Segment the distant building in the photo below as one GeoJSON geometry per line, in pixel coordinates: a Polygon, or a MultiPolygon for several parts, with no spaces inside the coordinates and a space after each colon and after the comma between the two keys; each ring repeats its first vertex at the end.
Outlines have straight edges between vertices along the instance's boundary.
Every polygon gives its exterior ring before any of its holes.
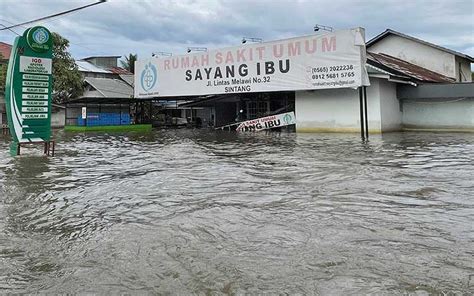
{"type": "Polygon", "coordinates": [[[93,56],[89,57],[86,57],[81,60],[86,61],[96,66],[101,68],[106,69],[116,68],[118,65],[118,59],[122,57],[120,56],[93,56]]]}
{"type": "Polygon", "coordinates": [[[0,63],[3,63],[8,62],[9,58],[11,53],[12,45],[2,42],[0,42],[0,53],[1,57],[0,59],[0,63]]]}
{"type": "MultiPolygon", "coordinates": [[[[12,46],[9,44],[2,42],[0,42],[0,66],[6,66],[10,57],[12,46]]],[[[4,90],[0,88],[0,125],[6,125],[7,123],[6,111],[5,107],[4,94],[4,90]]]]}
{"type": "MultiPolygon", "coordinates": [[[[367,89],[368,96],[369,130],[376,133],[405,130],[445,130],[474,131],[474,86],[471,75],[471,65],[474,61],[473,57],[388,29],[367,42],[367,67],[371,84],[367,89]]],[[[311,92],[296,92],[295,108],[297,120],[297,131],[358,131],[360,126],[359,116],[351,111],[359,109],[357,91],[349,89],[336,89],[311,92]],[[342,104],[347,108],[339,108],[342,104]]]]}
{"type": "Polygon", "coordinates": [[[130,115],[130,105],[133,101],[133,74],[127,70],[118,66],[118,60],[121,56],[94,56],[75,61],[79,70],[84,78],[84,94],[79,98],[71,100],[66,104],[66,125],[77,125],[83,107],[86,107],[88,113],[101,114],[117,113],[130,115]]]}
{"type": "Polygon", "coordinates": [[[78,60],[76,62],[80,72],[86,77],[109,78],[116,78],[121,75],[130,75],[133,77],[134,74],[123,68],[118,66],[118,60],[121,56],[92,56],[94,57],[89,57],[78,60]]]}
{"type": "Polygon", "coordinates": [[[129,99],[133,98],[133,74],[127,70],[118,66],[118,60],[121,56],[92,56],[76,61],[80,72],[84,76],[85,90],[82,98],[107,99],[129,99]]]}
{"type": "Polygon", "coordinates": [[[472,82],[471,65],[474,61],[473,57],[450,49],[445,48],[411,36],[389,29],[388,29],[367,42],[367,51],[372,53],[385,54],[427,69],[450,78],[455,82],[472,82]]]}

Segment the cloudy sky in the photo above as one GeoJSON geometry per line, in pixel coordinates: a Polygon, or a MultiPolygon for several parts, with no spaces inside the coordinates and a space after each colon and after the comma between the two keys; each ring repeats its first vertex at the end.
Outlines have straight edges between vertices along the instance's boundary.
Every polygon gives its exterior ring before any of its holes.
{"type": "MultiPolygon", "coordinates": [[[[321,24],[339,29],[350,28],[360,26],[366,28],[367,38],[369,39],[389,28],[474,56],[474,0],[408,0],[404,1],[378,0],[252,0],[109,0],[108,2],[58,18],[39,22],[70,40],[72,54],[76,59],[96,55],[124,55],[137,52],[139,56],[151,56],[151,52],[171,52],[175,55],[185,53],[188,46],[215,48],[239,45],[243,36],[262,38],[267,41],[303,35],[312,34],[314,25],[321,24]]],[[[94,2],[96,0],[0,0],[0,24],[8,26],[94,2]]],[[[0,41],[12,43],[16,34],[5,30],[0,32],[0,41]]],[[[17,26],[14,30],[21,34],[25,28],[17,26]]]]}

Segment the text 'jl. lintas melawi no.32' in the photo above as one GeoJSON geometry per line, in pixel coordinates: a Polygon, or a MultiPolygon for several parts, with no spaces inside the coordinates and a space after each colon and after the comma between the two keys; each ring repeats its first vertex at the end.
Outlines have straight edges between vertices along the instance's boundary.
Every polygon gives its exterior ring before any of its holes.
{"type": "Polygon", "coordinates": [[[363,71],[361,59],[361,49],[364,45],[363,38],[357,29],[340,31],[328,34],[307,36],[256,44],[246,44],[241,46],[166,58],[155,58],[137,61],[135,83],[136,87],[135,92],[136,97],[149,97],[216,94],[247,92],[278,91],[284,91],[341,87],[356,87],[362,84],[363,71]]]}

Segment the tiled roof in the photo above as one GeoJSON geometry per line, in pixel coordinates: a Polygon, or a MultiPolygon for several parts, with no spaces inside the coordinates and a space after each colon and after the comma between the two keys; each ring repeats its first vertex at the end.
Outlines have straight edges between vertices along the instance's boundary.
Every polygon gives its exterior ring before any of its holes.
{"type": "Polygon", "coordinates": [[[455,82],[455,79],[445,76],[427,69],[410,63],[392,56],[385,54],[379,53],[379,54],[367,52],[367,63],[392,73],[399,75],[403,75],[415,80],[418,82],[434,83],[438,83],[455,82]]]}
{"type": "Polygon", "coordinates": [[[8,60],[10,56],[12,47],[11,45],[3,42],[0,42],[0,53],[2,56],[2,58],[0,59],[8,60]]]}
{"type": "Polygon", "coordinates": [[[108,68],[108,70],[115,74],[132,74],[132,73],[125,69],[120,67],[112,67],[108,68]]]}

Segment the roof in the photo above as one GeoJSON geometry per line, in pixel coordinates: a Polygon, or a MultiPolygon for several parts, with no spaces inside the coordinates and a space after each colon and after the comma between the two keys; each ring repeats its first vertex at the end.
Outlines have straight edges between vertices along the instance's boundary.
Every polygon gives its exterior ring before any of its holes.
{"type": "Polygon", "coordinates": [[[419,82],[440,83],[447,83],[454,82],[454,79],[437,73],[422,67],[413,64],[389,55],[380,53],[379,54],[367,52],[367,63],[378,68],[389,72],[396,75],[401,75],[406,76],[419,82]]]}
{"type": "Polygon", "coordinates": [[[66,107],[64,105],[52,103],[51,105],[56,108],[65,109],[66,107]]]}
{"type": "Polygon", "coordinates": [[[83,58],[82,60],[85,60],[97,58],[121,58],[121,56],[109,55],[111,56],[104,55],[106,56],[92,56],[83,58]]]}
{"type": "Polygon", "coordinates": [[[134,85],[134,74],[119,74],[119,77],[123,80],[128,84],[133,87],[134,85]]]}
{"type": "Polygon", "coordinates": [[[132,74],[132,73],[125,69],[121,67],[109,67],[108,70],[113,73],[116,74],[132,74]]]}
{"type": "Polygon", "coordinates": [[[12,45],[2,42],[0,42],[0,54],[2,55],[2,59],[8,60],[10,56],[12,47],[12,45]]]}
{"type": "Polygon", "coordinates": [[[399,83],[404,83],[409,84],[417,87],[417,83],[413,81],[413,79],[405,75],[399,74],[392,70],[387,67],[383,67],[384,66],[378,63],[374,62],[372,63],[366,63],[366,68],[370,77],[381,77],[378,75],[385,75],[385,78],[388,78],[389,81],[393,81],[399,83]],[[386,69],[382,69],[382,67],[385,68],[386,69]]]}
{"type": "Polygon", "coordinates": [[[394,35],[414,41],[423,44],[457,56],[467,59],[471,62],[474,62],[474,58],[468,55],[449,49],[429,42],[398,32],[391,29],[386,29],[385,31],[378,35],[373,38],[366,43],[366,47],[368,48],[372,45],[376,43],[386,37],[390,35],[394,35]]]}
{"type": "MultiPolygon", "coordinates": [[[[119,79],[107,78],[101,78],[85,77],[84,81],[93,87],[96,91],[89,92],[95,97],[98,96],[98,97],[109,98],[133,98],[133,88],[125,82],[119,79]]],[[[84,96],[87,97],[91,97],[86,92],[84,96]]]]}
{"type": "Polygon", "coordinates": [[[82,60],[78,60],[77,59],[76,64],[81,72],[85,72],[104,73],[111,73],[111,72],[102,68],[98,67],[91,63],[87,61],[82,60]]]}

